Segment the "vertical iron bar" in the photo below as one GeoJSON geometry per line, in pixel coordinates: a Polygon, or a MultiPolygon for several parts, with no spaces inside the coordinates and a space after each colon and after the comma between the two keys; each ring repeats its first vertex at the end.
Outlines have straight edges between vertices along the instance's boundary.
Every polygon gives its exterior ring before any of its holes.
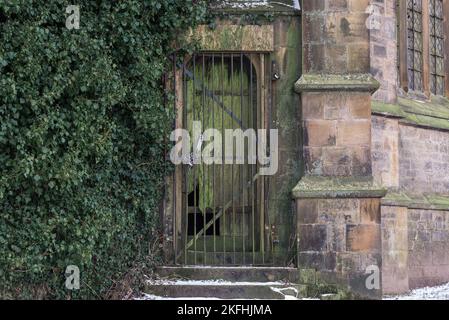
{"type": "MultiPolygon", "coordinates": [[[[262,251],[261,249],[262,260],[262,264],[265,264],[265,231],[266,233],[265,226],[265,191],[264,180],[262,176],[261,187],[260,199],[261,205],[261,229],[262,227],[261,233],[262,251]]],[[[262,129],[264,129],[265,117],[265,77],[266,79],[265,70],[265,58],[264,54],[260,54],[261,75],[260,79],[261,83],[261,105],[260,124],[262,129]]]]}
{"type": "MultiPolygon", "coordinates": [[[[239,177],[240,183],[242,187],[241,204],[241,213],[242,227],[241,231],[242,235],[242,246],[243,250],[242,257],[243,255],[242,261],[244,266],[245,262],[245,217],[246,212],[245,207],[245,191],[244,180],[245,158],[245,148],[244,137],[243,140],[243,164],[240,165],[239,172],[239,177]]],[[[243,60],[244,56],[242,52],[240,55],[240,117],[242,120],[243,125],[244,123],[243,108],[243,73],[244,69],[243,68],[243,60]]]]}
{"type": "MultiPolygon", "coordinates": [[[[251,164],[251,172],[250,176],[251,190],[251,204],[252,226],[251,225],[252,232],[252,241],[253,261],[253,265],[256,264],[255,241],[255,212],[254,189],[253,178],[255,174],[254,169],[254,164],[251,164]]],[[[250,99],[249,108],[249,115],[252,115],[251,119],[252,125],[256,130],[258,125],[255,125],[254,120],[255,112],[254,114],[253,93],[253,74],[252,55],[251,53],[250,66],[250,82],[249,91],[250,89],[249,95],[250,99]]]]}
{"type": "MultiPolygon", "coordinates": [[[[272,85],[273,87],[273,81],[271,81],[271,76],[273,73],[273,65],[271,62],[271,55],[270,55],[268,75],[270,76],[266,77],[269,79],[267,86],[268,86],[267,91],[267,103],[266,114],[265,119],[266,117],[267,141],[267,146],[271,146],[270,141],[271,118],[272,112],[273,91],[272,85]]],[[[272,235],[271,231],[270,214],[269,210],[270,206],[270,197],[269,199],[270,191],[270,187],[271,177],[265,178],[266,186],[266,192],[265,190],[267,196],[265,204],[266,208],[265,211],[267,215],[270,228],[270,235],[272,235]]],[[[271,251],[271,256],[268,258],[271,259],[271,263],[275,262],[273,258],[274,254],[274,248],[272,236],[269,240],[271,251]]],[[[274,151],[270,149],[268,151],[271,156],[272,152],[274,151]]]]}
{"type": "MultiPolygon", "coordinates": [[[[212,201],[213,201],[212,205],[213,213],[213,240],[214,262],[215,264],[216,248],[216,217],[215,194],[215,154],[216,152],[215,147],[213,149],[214,151],[213,158],[214,156],[214,161],[212,164],[212,178],[213,176],[212,183],[212,201]]],[[[212,76],[211,87],[212,95],[215,96],[215,55],[213,52],[212,57],[212,63],[211,78],[212,76]]],[[[215,129],[215,106],[216,105],[212,104],[212,129],[215,129]]],[[[214,141],[214,146],[215,146],[215,139],[214,141]]]]}
{"type": "MultiPolygon", "coordinates": [[[[196,175],[197,174],[196,169],[196,165],[197,164],[193,163],[193,183],[192,183],[194,190],[194,206],[193,210],[194,230],[194,264],[197,265],[197,245],[196,237],[197,229],[196,231],[197,221],[197,210],[198,212],[197,205],[198,207],[197,198],[197,186],[199,186],[196,175]]],[[[193,80],[192,91],[193,95],[192,102],[192,132],[193,130],[193,124],[195,120],[196,116],[195,111],[195,107],[196,85],[196,79],[195,75],[196,71],[196,56],[194,53],[193,58],[193,74],[192,78],[193,80]]],[[[196,143],[197,142],[193,141],[193,156],[195,159],[196,153],[196,143]]],[[[196,162],[192,158],[191,161],[196,162]]]]}
{"type": "MultiPolygon", "coordinates": [[[[202,130],[205,130],[205,117],[204,115],[206,99],[205,92],[206,94],[205,79],[205,56],[203,52],[202,57],[202,112],[202,130]]],[[[203,208],[203,231],[204,229],[203,236],[203,263],[205,266],[206,262],[206,212],[206,208],[203,208]]],[[[202,165],[202,169],[203,187],[202,193],[203,203],[205,202],[206,186],[205,188],[206,182],[205,168],[203,158],[201,164],[202,165]]],[[[202,151],[202,146],[201,148],[201,153],[202,151]]]]}
{"type": "MultiPolygon", "coordinates": [[[[232,217],[232,223],[231,225],[233,241],[233,258],[234,266],[236,263],[236,243],[235,224],[236,226],[235,219],[235,213],[234,190],[234,166],[235,158],[234,145],[234,141],[232,141],[233,147],[233,157],[231,167],[231,183],[232,217]]],[[[234,115],[234,90],[233,86],[234,82],[233,80],[234,72],[234,57],[232,53],[231,56],[231,72],[230,83],[231,89],[230,93],[231,97],[231,111],[234,115]]],[[[232,122],[232,128],[234,131],[234,122],[232,122]]]]}
{"type": "MultiPolygon", "coordinates": [[[[185,209],[185,225],[184,232],[185,230],[184,239],[184,264],[187,264],[187,256],[188,222],[189,215],[188,192],[188,179],[187,168],[186,164],[182,164],[184,171],[184,184],[185,193],[184,191],[185,209]]],[[[188,86],[187,79],[185,73],[185,63],[183,63],[182,75],[183,87],[183,128],[185,131],[188,127],[187,122],[187,117],[188,111],[187,113],[188,103],[188,86]]]]}
{"type": "MultiPolygon", "coordinates": [[[[177,214],[176,210],[177,206],[176,183],[177,183],[176,179],[177,175],[176,173],[177,169],[176,169],[173,174],[173,220],[173,238],[174,254],[175,252],[174,259],[175,266],[177,263],[177,253],[178,255],[177,246],[178,235],[177,232],[177,214]]],[[[173,125],[173,130],[177,129],[176,128],[177,120],[177,115],[176,104],[178,96],[176,79],[177,75],[176,59],[177,59],[176,52],[173,55],[173,93],[174,91],[173,107],[175,118],[173,125]]]]}
{"type": "MultiPolygon", "coordinates": [[[[225,153],[224,144],[222,140],[222,173],[221,182],[222,186],[221,191],[221,206],[222,210],[224,210],[225,201],[224,197],[225,193],[224,194],[225,182],[225,153]]],[[[223,233],[223,264],[226,264],[226,213],[227,212],[223,211],[223,224],[221,226],[223,233]]],[[[222,102],[224,106],[224,102],[225,103],[224,99],[225,95],[224,88],[224,55],[222,52],[221,57],[221,80],[222,102]]],[[[223,136],[225,131],[224,126],[224,108],[221,108],[222,135],[223,136]]]]}
{"type": "MultiPolygon", "coordinates": [[[[168,233],[169,232],[165,226],[165,222],[168,216],[168,210],[166,210],[168,192],[167,183],[164,183],[164,188],[163,186],[164,191],[163,212],[162,222],[164,225],[163,229],[164,233],[168,233]]],[[[163,73],[163,82],[164,90],[168,92],[168,71],[163,73]]],[[[167,139],[165,138],[164,138],[164,158],[167,162],[169,158],[167,147],[168,147],[167,139]]],[[[169,108],[169,104],[167,102],[167,93],[165,92],[163,96],[163,100],[164,108],[169,108]]],[[[164,167],[164,177],[168,177],[166,167],[164,167]]]]}

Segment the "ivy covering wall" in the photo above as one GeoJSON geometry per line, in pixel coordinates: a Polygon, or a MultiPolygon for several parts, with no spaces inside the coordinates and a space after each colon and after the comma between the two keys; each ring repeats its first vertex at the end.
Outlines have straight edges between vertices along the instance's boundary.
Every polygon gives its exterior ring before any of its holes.
{"type": "Polygon", "coordinates": [[[166,98],[162,81],[164,72],[171,62],[167,57],[173,50],[174,40],[181,32],[203,21],[207,11],[205,0],[138,0],[114,1],[2,0],[0,7],[0,298],[102,298],[125,271],[148,255],[150,239],[157,234],[158,208],[164,182],[164,173],[170,170],[164,156],[165,143],[173,121],[173,114],[164,104],[166,98]],[[64,285],[64,270],[69,265],[79,266],[81,273],[81,289],[69,292],[64,285]],[[66,29],[66,7],[73,4],[80,6],[80,29],[66,29]]]}

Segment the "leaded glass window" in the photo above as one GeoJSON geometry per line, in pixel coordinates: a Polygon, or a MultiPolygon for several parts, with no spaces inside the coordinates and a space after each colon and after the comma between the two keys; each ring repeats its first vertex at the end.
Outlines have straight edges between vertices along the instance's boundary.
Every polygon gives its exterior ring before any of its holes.
{"type": "Polygon", "coordinates": [[[438,95],[444,95],[445,87],[445,77],[444,54],[444,23],[443,4],[443,0],[430,0],[429,4],[430,26],[430,88],[432,93],[438,95]]]}
{"type": "Polygon", "coordinates": [[[423,91],[423,9],[422,0],[407,0],[407,31],[408,35],[407,46],[407,63],[409,84],[409,88],[418,91],[423,91]]]}

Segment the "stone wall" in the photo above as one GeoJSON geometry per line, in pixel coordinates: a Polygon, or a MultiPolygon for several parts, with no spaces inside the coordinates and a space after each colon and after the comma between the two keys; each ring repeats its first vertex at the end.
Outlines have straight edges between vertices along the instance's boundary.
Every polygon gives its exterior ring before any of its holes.
{"type": "MultiPolygon", "coordinates": [[[[418,198],[425,194],[440,195],[449,195],[449,152],[449,132],[435,129],[421,127],[405,122],[399,117],[372,116],[372,158],[373,176],[376,183],[389,188],[390,192],[403,192],[409,195],[408,206],[414,207],[414,196],[418,198]]],[[[433,251],[442,246],[447,248],[449,240],[440,235],[438,239],[429,235],[434,233],[430,227],[435,225],[435,212],[431,210],[422,210],[408,209],[397,202],[394,207],[383,205],[382,211],[383,292],[396,293],[427,284],[449,281],[449,277],[441,270],[448,270],[445,265],[432,256],[433,251]],[[403,237],[406,229],[409,237],[403,237]],[[436,276],[431,276],[432,271],[436,276]]],[[[397,23],[396,0],[371,0],[370,55],[371,72],[381,84],[381,88],[373,95],[373,99],[384,103],[397,104],[398,93],[403,94],[398,89],[397,46],[397,23]]],[[[447,216],[447,212],[440,211],[438,215],[447,216]]]]}
{"type": "Polygon", "coordinates": [[[407,208],[402,207],[382,206],[381,212],[382,224],[382,285],[384,294],[399,294],[409,291],[409,275],[408,256],[409,252],[408,231],[408,215],[407,208]]]}
{"type": "Polygon", "coordinates": [[[298,124],[300,115],[297,107],[300,103],[300,98],[294,91],[294,84],[301,75],[301,50],[300,19],[296,16],[277,16],[274,22],[274,52],[268,57],[269,61],[276,61],[279,80],[271,82],[271,101],[270,112],[267,116],[270,122],[269,128],[279,130],[279,143],[278,147],[279,157],[279,167],[276,174],[266,178],[267,184],[266,190],[267,200],[268,220],[265,224],[270,231],[270,241],[267,245],[273,255],[273,265],[283,266],[291,264],[295,256],[295,246],[292,237],[295,233],[295,214],[291,196],[291,190],[297,182],[303,170],[302,166],[300,130],[298,124]]]}
{"type": "Polygon", "coordinates": [[[408,216],[409,266],[409,285],[410,289],[428,286],[438,285],[449,281],[449,211],[422,210],[416,209],[409,209],[408,216]]]}
{"type": "Polygon", "coordinates": [[[396,32],[397,28],[396,7],[396,0],[371,0],[370,3],[371,6],[369,10],[371,14],[369,22],[370,30],[370,52],[371,72],[381,84],[381,88],[373,95],[373,99],[389,103],[395,103],[397,96],[397,51],[396,32]]]}
{"type": "Polygon", "coordinates": [[[359,73],[369,72],[370,62],[368,35],[369,32],[366,26],[367,17],[366,10],[369,4],[369,0],[350,0],[340,1],[318,0],[305,0],[303,3],[303,11],[304,71],[311,73],[320,73],[324,72],[332,74],[359,73]]]}
{"type": "Polygon", "coordinates": [[[416,288],[438,285],[449,281],[449,211],[422,209],[412,209],[404,207],[383,205],[382,210],[382,247],[383,277],[382,282],[384,294],[396,294],[403,293],[416,288]]]}
{"type": "Polygon", "coordinates": [[[299,255],[299,263],[301,267],[319,270],[321,274],[328,274],[328,281],[348,286],[351,291],[364,296],[373,296],[380,294],[367,289],[365,285],[366,271],[370,266],[378,266],[381,259],[380,208],[380,199],[309,199],[298,201],[298,229],[300,250],[299,255]]]}
{"type": "Polygon", "coordinates": [[[327,277],[329,283],[335,282],[356,294],[368,298],[380,298],[381,289],[366,286],[369,267],[381,265],[380,198],[386,193],[373,187],[372,180],[371,147],[371,95],[380,85],[370,74],[370,52],[369,31],[366,25],[368,16],[367,12],[369,0],[308,0],[303,2],[303,74],[295,87],[301,98],[303,149],[305,175],[298,183],[293,192],[297,207],[298,256],[300,268],[315,269],[327,277]]]}
{"type": "Polygon", "coordinates": [[[382,224],[382,257],[383,293],[388,294],[397,294],[416,288],[441,284],[449,281],[449,211],[443,210],[445,202],[449,209],[448,195],[449,191],[449,132],[428,128],[423,128],[404,123],[401,119],[378,116],[372,116],[372,151],[373,175],[376,182],[389,188],[392,193],[406,194],[403,198],[387,197],[381,210],[382,224]],[[432,210],[432,205],[421,203],[429,197],[440,197],[440,210],[432,210]]]}
{"type": "Polygon", "coordinates": [[[400,125],[399,141],[400,145],[399,154],[399,158],[400,168],[399,172],[401,189],[414,193],[432,193],[449,194],[449,132],[435,130],[405,125],[400,125]]]}
{"type": "Polygon", "coordinates": [[[307,267],[321,269],[345,279],[355,279],[369,263],[379,262],[375,254],[382,252],[383,293],[400,293],[420,286],[437,284],[449,280],[447,261],[449,240],[447,225],[449,200],[449,131],[439,130],[445,126],[431,126],[438,121],[446,121],[444,116],[449,108],[441,105],[436,108],[427,105],[431,101],[413,102],[414,107],[399,105],[401,100],[414,99],[398,88],[397,0],[342,1],[320,0],[316,1],[303,1],[304,74],[298,84],[302,102],[303,152],[306,176],[295,189],[297,193],[299,252],[300,263],[307,267]],[[366,224],[362,219],[362,208],[364,202],[378,203],[373,195],[370,199],[342,193],[331,187],[319,190],[312,196],[313,178],[318,177],[330,180],[368,178],[372,177],[376,185],[388,188],[389,194],[376,211],[376,204],[370,207],[371,214],[379,213],[379,223],[366,224]],[[380,82],[380,88],[373,95],[376,106],[381,105],[382,112],[375,110],[371,117],[371,90],[364,90],[357,74],[370,73],[380,82]],[[440,201],[432,202],[428,198],[442,197],[440,201]],[[376,247],[377,238],[382,247],[376,247]]]}
{"type": "Polygon", "coordinates": [[[370,146],[371,122],[370,100],[369,93],[358,93],[332,92],[327,93],[317,92],[303,94],[303,118],[304,142],[306,146],[304,149],[306,172],[311,175],[336,176],[371,176],[370,146]]]}
{"type": "MultiPolygon", "coordinates": [[[[397,18],[397,0],[371,0],[370,57],[371,73],[381,84],[381,88],[373,95],[373,99],[381,103],[385,116],[377,114],[372,117],[372,163],[374,182],[390,189],[390,194],[402,194],[407,196],[385,200],[381,210],[382,214],[382,254],[383,292],[389,294],[401,293],[410,289],[449,281],[449,269],[448,264],[449,245],[448,226],[449,212],[444,210],[444,205],[439,207],[439,211],[431,210],[433,205],[422,206],[422,197],[445,197],[443,201],[449,209],[449,149],[449,132],[428,126],[424,127],[405,121],[402,116],[404,110],[408,120],[415,119],[415,115],[410,117],[411,110],[401,107],[398,103],[398,96],[408,97],[398,89],[397,18]],[[400,114],[391,111],[402,110],[400,114]]],[[[414,110],[418,119],[421,111],[414,110]]],[[[421,102],[424,109],[426,102],[421,102]]]]}
{"type": "Polygon", "coordinates": [[[398,119],[390,119],[385,117],[373,116],[372,119],[372,162],[374,181],[380,185],[390,188],[399,188],[399,124],[398,119]]]}

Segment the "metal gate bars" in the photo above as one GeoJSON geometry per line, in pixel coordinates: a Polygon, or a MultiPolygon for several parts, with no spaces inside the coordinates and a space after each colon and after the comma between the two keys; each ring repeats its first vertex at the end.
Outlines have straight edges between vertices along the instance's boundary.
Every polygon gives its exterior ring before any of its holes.
{"type": "Polygon", "coordinates": [[[173,78],[179,81],[175,85],[178,104],[178,124],[188,131],[190,139],[189,146],[191,151],[175,175],[179,191],[174,193],[178,203],[175,207],[176,262],[188,265],[261,265],[265,263],[264,246],[264,179],[258,176],[258,165],[248,159],[252,148],[246,134],[247,130],[262,128],[266,126],[265,111],[266,100],[265,71],[265,54],[245,53],[204,53],[192,55],[188,61],[176,65],[178,75],[173,78]],[[238,143],[235,139],[239,133],[244,135],[243,145],[238,143]],[[213,161],[204,161],[206,156],[213,161]]]}

